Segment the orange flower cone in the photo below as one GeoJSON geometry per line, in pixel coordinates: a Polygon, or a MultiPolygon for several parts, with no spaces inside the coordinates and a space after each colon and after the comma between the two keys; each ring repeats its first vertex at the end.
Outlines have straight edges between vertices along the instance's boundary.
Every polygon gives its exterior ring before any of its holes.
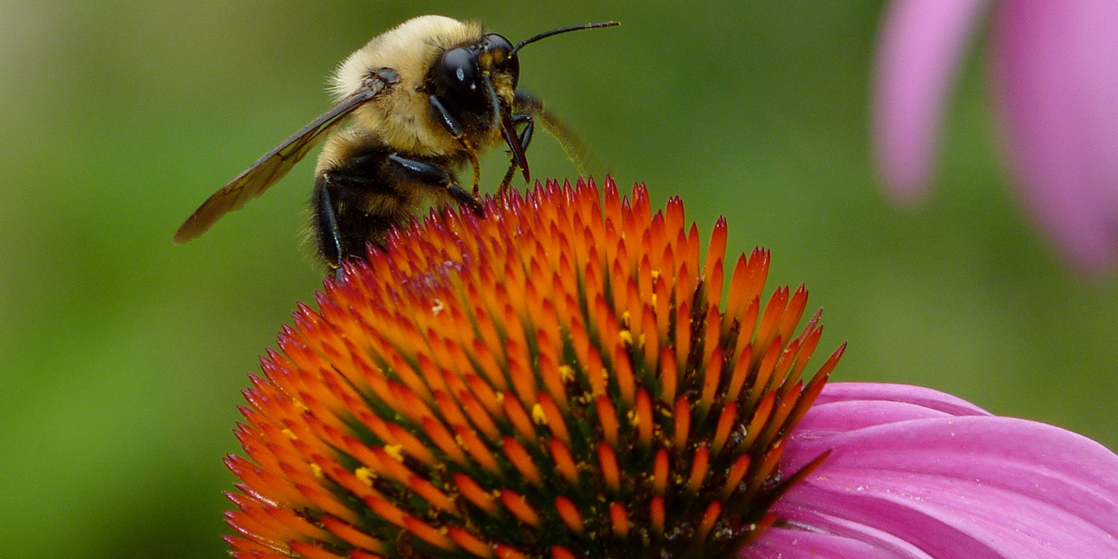
{"type": "Polygon", "coordinates": [[[807,290],[780,288],[761,304],[770,255],[759,249],[725,263],[726,223],[720,219],[704,252],[695,224],[686,224],[682,202],[676,198],[654,214],[643,185],[623,199],[608,178],[603,196],[594,183],[546,184],[522,196],[514,191],[486,201],[484,218],[447,211],[389,236],[387,251],[371,250],[368,262],[347,263],[340,281],[327,281],[316,311],[302,305],[262,365],[264,377],[254,377],[238,436],[248,457],[230,456],[226,463],[240,479],[227,520],[237,534],[227,538],[236,557],[442,557],[725,557],[758,536],[773,522],[772,503],[827,457],[825,452],[798,471],[779,468],[786,438],[819,394],[842,351],[841,347],[810,377],[803,374],[823,332],[816,315],[797,333],[807,301],[807,290]]]}

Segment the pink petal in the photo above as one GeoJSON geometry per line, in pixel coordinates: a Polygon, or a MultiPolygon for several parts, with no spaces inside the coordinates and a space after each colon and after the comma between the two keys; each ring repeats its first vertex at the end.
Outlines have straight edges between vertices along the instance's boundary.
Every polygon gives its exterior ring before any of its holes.
{"type": "Polygon", "coordinates": [[[995,14],[992,47],[994,51],[993,81],[1005,126],[1010,159],[1026,205],[1052,241],[1072,263],[1087,272],[1099,272],[1118,263],[1118,3],[1111,0],[1065,0],[1060,2],[1021,0],[1000,4],[995,14]]]}
{"type": "Polygon", "coordinates": [[[940,118],[953,81],[954,72],[973,25],[985,4],[984,0],[896,0],[889,5],[880,34],[874,69],[874,85],[872,105],[874,149],[880,173],[889,193],[898,204],[915,204],[927,190],[939,132],[940,118]]]}
{"type": "Polygon", "coordinates": [[[993,416],[958,399],[923,388],[839,382],[829,386],[790,439],[785,454],[787,467],[796,468],[829,448],[833,452],[819,468],[793,489],[773,508],[782,520],[741,553],[745,557],[938,557],[993,558],[1118,557],[1118,457],[1101,445],[1068,431],[1031,421],[993,416]],[[869,414],[871,421],[849,417],[869,414]]]}

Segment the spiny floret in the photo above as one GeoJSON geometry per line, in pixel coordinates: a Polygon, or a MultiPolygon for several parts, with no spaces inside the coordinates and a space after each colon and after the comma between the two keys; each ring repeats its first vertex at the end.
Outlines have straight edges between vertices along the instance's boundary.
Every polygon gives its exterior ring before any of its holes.
{"type": "Polygon", "coordinates": [[[682,202],[676,197],[653,216],[646,189],[638,184],[626,199],[607,178],[604,197],[593,183],[548,183],[522,196],[514,191],[486,201],[484,218],[446,211],[389,235],[387,250],[371,249],[367,262],[347,262],[341,281],[328,281],[315,310],[302,306],[262,365],[265,377],[254,377],[238,435],[249,459],[231,455],[226,462],[241,481],[228,522],[240,535],[228,538],[236,556],[371,557],[658,557],[727,556],[773,523],[770,505],[807,471],[781,472],[782,441],[811,405],[841,353],[841,346],[808,383],[801,376],[822,332],[817,315],[793,338],[806,306],[807,290],[777,289],[763,307],[760,298],[769,264],[769,252],[758,249],[734,262],[725,309],[721,307],[726,236],[726,220],[719,219],[703,258],[696,226],[686,227],[682,202]]]}

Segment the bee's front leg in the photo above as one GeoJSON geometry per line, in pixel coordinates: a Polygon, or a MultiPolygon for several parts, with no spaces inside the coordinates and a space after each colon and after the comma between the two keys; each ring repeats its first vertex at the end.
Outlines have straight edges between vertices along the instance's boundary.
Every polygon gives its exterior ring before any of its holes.
{"type": "Polygon", "coordinates": [[[475,196],[455,183],[454,179],[445,169],[427,162],[402,157],[396,154],[391,154],[387,158],[414,180],[434,188],[442,188],[460,204],[468,207],[479,216],[483,215],[483,207],[475,196]]]}
{"type": "MultiPolygon", "coordinates": [[[[531,115],[525,114],[512,115],[511,120],[514,126],[526,123],[525,127],[521,131],[518,136],[518,140],[521,146],[522,151],[526,151],[531,141],[534,130],[534,122],[531,115]]],[[[518,167],[514,159],[498,187],[498,192],[502,192],[511,186],[512,178],[518,167]]]]}

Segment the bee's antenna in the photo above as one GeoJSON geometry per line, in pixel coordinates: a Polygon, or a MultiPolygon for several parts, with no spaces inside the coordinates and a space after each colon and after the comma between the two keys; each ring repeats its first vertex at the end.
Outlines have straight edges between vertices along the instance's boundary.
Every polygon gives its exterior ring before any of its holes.
{"type": "Polygon", "coordinates": [[[511,54],[515,54],[519,49],[526,45],[551,36],[578,30],[611,27],[620,25],[619,21],[609,21],[607,22],[592,23],[572,26],[553,30],[541,33],[530,38],[520,42],[512,49],[511,54]]]}

